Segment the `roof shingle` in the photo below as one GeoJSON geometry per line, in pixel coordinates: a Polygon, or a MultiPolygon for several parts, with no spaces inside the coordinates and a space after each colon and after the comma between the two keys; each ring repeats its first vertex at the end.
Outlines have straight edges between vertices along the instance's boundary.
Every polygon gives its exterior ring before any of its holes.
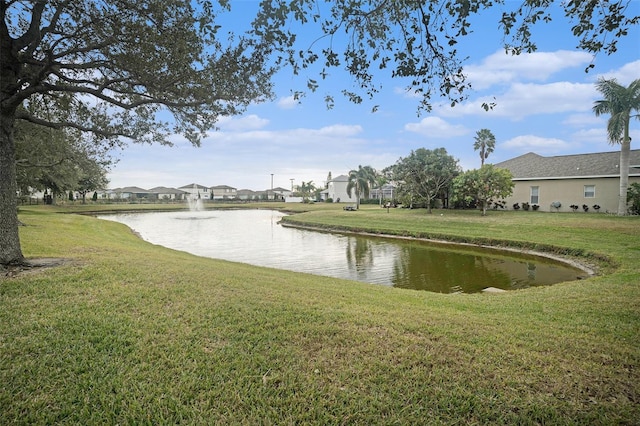
{"type": "MultiPolygon", "coordinates": [[[[531,152],[518,157],[495,164],[495,167],[509,169],[515,179],[535,179],[539,178],[550,179],[582,178],[593,177],[612,177],[619,176],[619,165],[620,155],[619,151],[609,152],[581,154],[544,157],[531,152]]],[[[640,150],[631,150],[629,176],[640,176],[640,150]]]]}

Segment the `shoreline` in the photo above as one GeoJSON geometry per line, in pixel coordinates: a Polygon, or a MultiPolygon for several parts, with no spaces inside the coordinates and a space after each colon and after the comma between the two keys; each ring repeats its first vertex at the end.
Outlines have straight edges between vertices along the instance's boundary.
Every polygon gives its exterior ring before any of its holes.
{"type": "Polygon", "coordinates": [[[361,231],[357,231],[335,228],[327,228],[290,222],[281,220],[279,224],[284,227],[295,228],[320,232],[337,233],[351,235],[360,235],[364,236],[412,241],[420,241],[442,245],[455,245],[464,247],[477,248],[501,252],[523,254],[552,260],[566,264],[585,273],[588,276],[584,277],[577,276],[577,279],[584,279],[598,275],[596,267],[577,260],[572,258],[546,252],[527,249],[522,249],[506,246],[497,246],[464,242],[458,242],[451,240],[446,240],[399,235],[361,231]]]}

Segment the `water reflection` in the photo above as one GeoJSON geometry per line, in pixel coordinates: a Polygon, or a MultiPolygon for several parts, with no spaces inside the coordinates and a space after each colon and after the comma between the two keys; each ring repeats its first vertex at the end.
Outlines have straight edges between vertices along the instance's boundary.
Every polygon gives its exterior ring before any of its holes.
{"type": "Polygon", "coordinates": [[[278,222],[285,215],[279,212],[264,210],[221,211],[118,214],[99,217],[125,223],[141,235],[143,239],[153,243],[203,256],[283,269],[411,289],[445,293],[461,291],[467,293],[479,292],[488,286],[508,290],[556,283],[575,279],[582,272],[553,261],[526,256],[507,256],[496,252],[410,241],[317,232],[282,227],[278,222]]]}

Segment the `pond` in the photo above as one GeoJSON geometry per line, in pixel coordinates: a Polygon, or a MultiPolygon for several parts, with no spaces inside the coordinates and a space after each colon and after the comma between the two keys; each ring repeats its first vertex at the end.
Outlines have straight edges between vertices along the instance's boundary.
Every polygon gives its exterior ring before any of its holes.
{"type": "Polygon", "coordinates": [[[285,213],[268,210],[209,210],[196,212],[190,211],[99,215],[99,218],[116,221],[127,225],[148,242],[201,256],[281,269],[347,279],[402,288],[445,293],[459,292],[474,293],[489,287],[508,290],[547,285],[574,280],[585,272],[559,262],[535,256],[453,245],[436,244],[428,242],[319,232],[285,227],[278,224],[285,213]]]}

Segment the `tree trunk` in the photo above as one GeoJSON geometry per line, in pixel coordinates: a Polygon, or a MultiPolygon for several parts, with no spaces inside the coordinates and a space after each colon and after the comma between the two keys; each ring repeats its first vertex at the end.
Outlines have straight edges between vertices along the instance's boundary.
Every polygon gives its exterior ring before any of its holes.
{"type": "Polygon", "coordinates": [[[619,193],[618,216],[623,216],[627,214],[627,201],[628,183],[629,179],[628,177],[630,162],[630,143],[628,123],[627,123],[623,140],[621,145],[620,158],[620,188],[619,193]]]}
{"type": "Polygon", "coordinates": [[[15,152],[15,147],[13,135],[14,123],[15,120],[13,115],[5,115],[4,112],[0,116],[0,265],[17,264],[24,262],[24,257],[21,251],[19,236],[19,224],[17,212],[17,194],[15,152]]]}

